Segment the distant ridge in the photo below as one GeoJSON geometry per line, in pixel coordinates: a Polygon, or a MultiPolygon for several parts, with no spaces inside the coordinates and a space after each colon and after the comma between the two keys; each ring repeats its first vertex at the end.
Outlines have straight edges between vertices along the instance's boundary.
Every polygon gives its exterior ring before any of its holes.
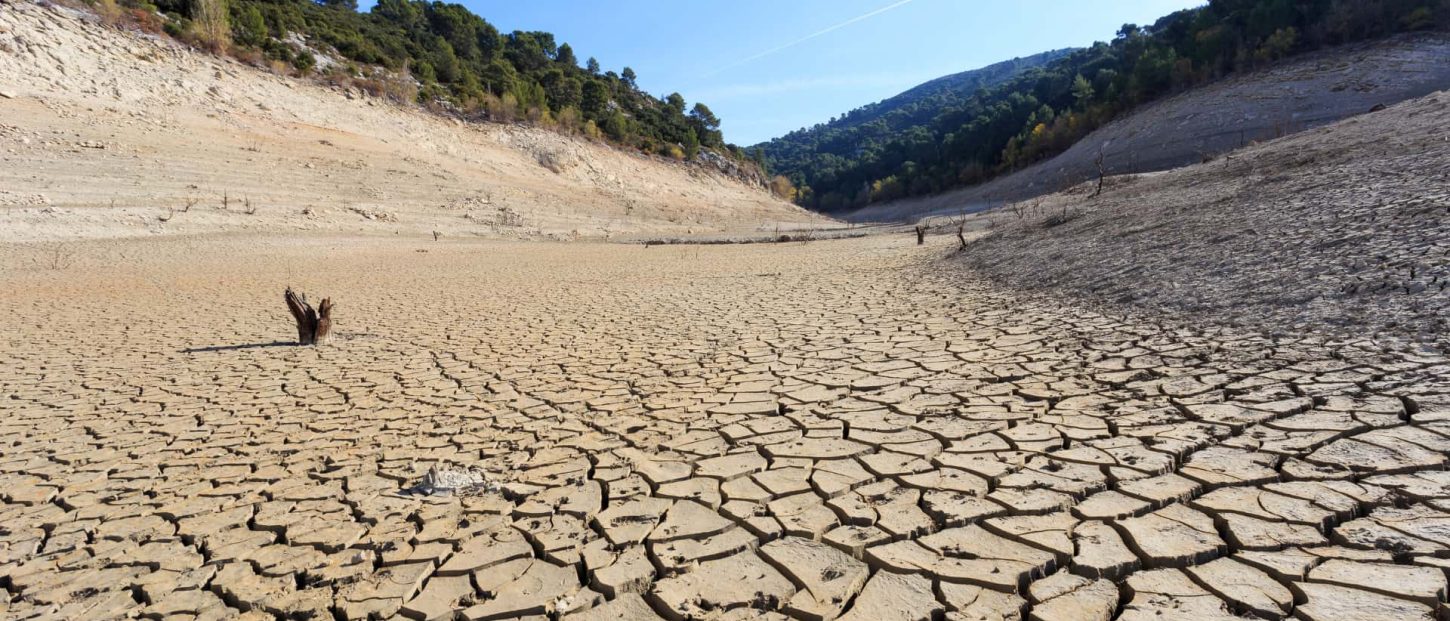
{"type": "Polygon", "coordinates": [[[860,107],[826,123],[804,128],[754,146],[765,150],[773,160],[792,160],[810,156],[813,151],[846,157],[866,143],[887,141],[897,132],[915,126],[926,124],[943,111],[960,105],[978,91],[996,86],[1029,69],[1043,66],[1072,52],[1072,47],[996,63],[980,68],[932,79],[887,99],[860,107]]]}
{"type": "MultiPolygon", "coordinates": [[[[1171,13],[1146,26],[1125,23],[1112,38],[1082,49],[1053,52],[989,72],[996,80],[967,77],[963,89],[930,84],[832,121],[759,145],[766,165],[793,185],[786,193],[802,206],[835,213],[982,184],[1049,159],[1070,149],[1088,134],[1144,106],[1234,76],[1269,68],[1284,60],[1356,42],[1382,40],[1395,35],[1429,31],[1450,32],[1450,0],[1328,0],[1298,3],[1281,0],[1219,0],[1171,13]]],[[[1406,67],[1410,74],[1424,69],[1406,67]]]]}
{"type": "Polygon", "coordinates": [[[906,111],[905,120],[912,122],[927,121],[943,108],[965,100],[977,91],[995,86],[1028,69],[1045,65],[1072,52],[1076,48],[1064,48],[995,63],[981,68],[940,77],[921,84],[885,100],[864,106],[847,114],[838,121],[838,125],[863,124],[879,118],[885,118],[890,125],[898,119],[891,113],[899,111],[906,111]]]}

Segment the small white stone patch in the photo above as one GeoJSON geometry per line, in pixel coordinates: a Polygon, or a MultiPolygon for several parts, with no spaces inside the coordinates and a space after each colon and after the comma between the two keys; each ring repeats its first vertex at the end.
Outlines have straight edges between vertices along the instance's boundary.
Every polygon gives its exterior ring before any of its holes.
{"type": "Polygon", "coordinates": [[[417,484],[407,490],[409,494],[440,496],[471,496],[498,492],[499,488],[498,484],[490,479],[481,471],[464,468],[430,466],[428,471],[417,484]]]}

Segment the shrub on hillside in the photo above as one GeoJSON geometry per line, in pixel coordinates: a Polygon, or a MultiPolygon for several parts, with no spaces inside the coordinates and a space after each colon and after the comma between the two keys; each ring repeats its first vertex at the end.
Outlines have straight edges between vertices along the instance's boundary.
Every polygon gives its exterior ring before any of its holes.
{"type": "Polygon", "coordinates": [[[226,0],[192,0],[192,35],[198,44],[216,53],[226,53],[232,43],[231,30],[226,0]]]}

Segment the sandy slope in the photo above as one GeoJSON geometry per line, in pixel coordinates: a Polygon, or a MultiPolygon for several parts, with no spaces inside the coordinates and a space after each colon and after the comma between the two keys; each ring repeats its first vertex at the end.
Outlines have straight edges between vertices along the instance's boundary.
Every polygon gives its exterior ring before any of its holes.
{"type": "Polygon", "coordinates": [[[102,27],[71,11],[21,1],[0,4],[0,241],[234,231],[317,230],[519,236],[604,237],[626,233],[682,234],[824,225],[826,220],[774,199],[760,189],[703,169],[618,152],[590,142],[523,127],[462,124],[393,106],[382,101],[283,78],[157,40],[102,27]],[[539,163],[557,161],[557,174],[539,163]]]}
{"type": "Polygon", "coordinates": [[[1450,93],[1441,92],[1332,125],[1238,151],[1218,160],[1161,173],[1112,179],[1101,197],[1090,197],[1091,184],[979,218],[997,226],[966,254],[971,265],[991,276],[1029,290],[1050,288],[1131,306],[1166,310],[1197,323],[1234,323],[1296,331],[1325,329],[1364,336],[1405,335],[1446,341],[1450,304],[1450,93]]]}
{"type": "Polygon", "coordinates": [[[1378,105],[1391,105],[1450,87],[1450,35],[1423,33],[1320,51],[1263,70],[1237,76],[1153,103],[1094,132],[1057,157],[984,184],[938,195],[870,206],[845,217],[854,222],[911,219],[927,215],[969,211],[1053,192],[1097,176],[1096,157],[1101,148],[1110,175],[1165,170],[1200,162],[1204,158],[1368,112],[1378,105]]]}

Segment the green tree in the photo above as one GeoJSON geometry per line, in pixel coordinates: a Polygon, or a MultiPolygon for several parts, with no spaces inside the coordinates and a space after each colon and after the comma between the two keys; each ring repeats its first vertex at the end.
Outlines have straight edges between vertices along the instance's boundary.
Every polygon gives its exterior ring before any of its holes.
{"type": "Polygon", "coordinates": [[[609,101],[608,87],[598,79],[589,79],[583,85],[581,94],[580,109],[586,118],[594,120],[602,120],[609,101]]]}
{"type": "Polygon", "coordinates": [[[551,60],[553,54],[557,51],[552,45],[552,34],[546,38],[541,35],[546,33],[515,31],[506,37],[504,55],[512,65],[522,73],[531,74],[542,70],[551,60]]]}
{"type": "Polygon", "coordinates": [[[682,95],[678,93],[672,93],[666,97],[666,103],[669,109],[678,115],[684,115],[686,107],[686,101],[682,95]]]}
{"type": "Polygon", "coordinates": [[[605,118],[602,129],[609,137],[617,142],[625,142],[630,138],[631,134],[630,125],[628,120],[622,112],[616,111],[605,118]]]}
{"type": "Polygon", "coordinates": [[[1074,79],[1072,89],[1074,101],[1079,109],[1084,110],[1088,109],[1093,99],[1095,92],[1091,83],[1079,72],[1074,79]]]}
{"type": "Polygon", "coordinates": [[[266,42],[268,37],[268,31],[266,22],[257,6],[247,6],[235,17],[233,29],[236,41],[245,45],[254,46],[260,46],[266,42]]]}
{"type": "Polygon", "coordinates": [[[424,84],[433,83],[438,81],[437,73],[433,65],[426,60],[420,60],[411,67],[411,73],[415,79],[424,84]]]}
{"type": "Polygon", "coordinates": [[[484,46],[490,45],[490,35],[497,37],[496,30],[461,5],[436,2],[425,6],[424,11],[429,30],[441,37],[452,47],[457,57],[467,62],[475,63],[482,62],[490,51],[485,51],[484,46]]]}
{"type": "Polygon", "coordinates": [[[717,148],[723,146],[723,138],[719,130],[720,120],[704,103],[697,102],[691,110],[688,119],[694,133],[698,136],[701,143],[708,147],[717,148]]]}
{"type": "Polygon", "coordinates": [[[428,58],[435,69],[438,81],[445,83],[451,83],[459,81],[462,76],[463,68],[452,47],[447,41],[440,37],[435,36],[431,41],[428,58]]]}
{"type": "Polygon", "coordinates": [[[1268,37],[1256,53],[1256,59],[1261,62],[1274,61],[1289,55],[1298,41],[1298,31],[1292,27],[1286,27],[1278,30],[1268,37]]]}
{"type": "Polygon", "coordinates": [[[624,67],[621,74],[623,81],[632,88],[636,88],[636,74],[632,68],[628,67],[624,67]]]}
{"type": "MultiPolygon", "coordinates": [[[[1434,27],[1435,23],[1435,18],[1434,11],[1428,6],[1421,6],[1413,9],[1399,21],[1405,30],[1410,31],[1426,30],[1434,27]]],[[[1442,13],[1450,13],[1450,9],[1442,9],[1442,13]]],[[[1441,6],[1446,6],[1443,2],[1441,6]]]]}
{"type": "Polygon", "coordinates": [[[420,29],[423,21],[423,12],[419,5],[409,0],[378,0],[371,10],[372,13],[406,31],[420,29]]]}
{"type": "Polygon", "coordinates": [[[698,156],[701,144],[694,130],[692,129],[686,131],[683,145],[685,156],[688,160],[693,160],[698,156]]]}
{"type": "Polygon", "coordinates": [[[566,43],[559,46],[557,54],[556,62],[571,68],[577,67],[578,61],[571,47],[566,43]]]}
{"type": "Polygon", "coordinates": [[[561,68],[551,68],[539,80],[544,90],[550,109],[555,110],[580,106],[582,99],[582,86],[578,79],[568,75],[561,68]]]}
{"type": "Polygon", "coordinates": [[[302,50],[293,57],[292,63],[295,69],[301,74],[305,75],[311,72],[316,65],[316,60],[314,55],[308,50],[302,50]]]}
{"type": "Polygon", "coordinates": [[[587,62],[586,67],[587,72],[592,75],[598,75],[601,70],[600,64],[596,58],[590,57],[587,62]]]}
{"type": "Polygon", "coordinates": [[[1174,48],[1163,46],[1152,46],[1139,59],[1134,69],[1132,79],[1132,97],[1135,102],[1145,101],[1166,92],[1171,84],[1173,68],[1177,58],[1174,48]]]}

